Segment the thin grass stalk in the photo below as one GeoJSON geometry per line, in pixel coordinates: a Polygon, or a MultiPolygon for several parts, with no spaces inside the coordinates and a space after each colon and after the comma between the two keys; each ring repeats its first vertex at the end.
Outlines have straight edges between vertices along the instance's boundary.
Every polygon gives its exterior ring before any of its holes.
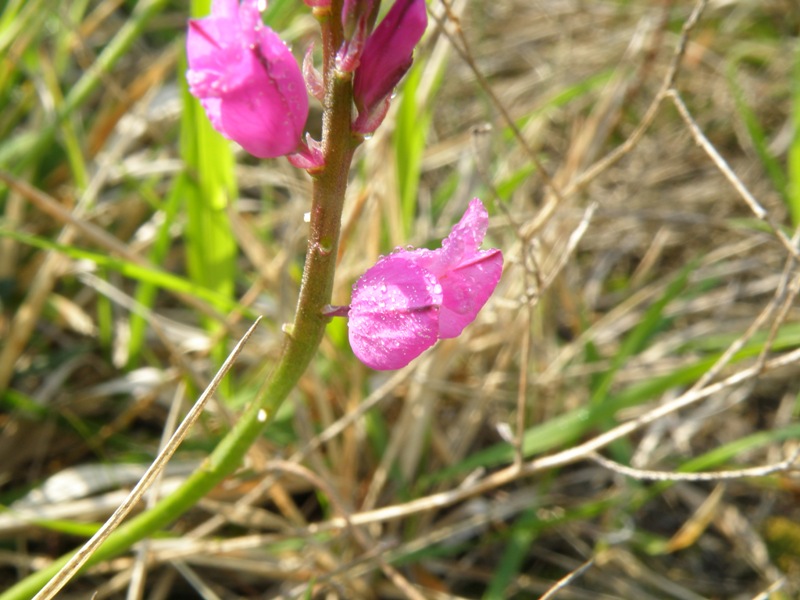
{"type": "Polygon", "coordinates": [[[0,146],[0,165],[7,167],[13,164],[14,172],[19,172],[31,164],[42,151],[52,144],[62,120],[68,117],[87,100],[89,96],[104,80],[104,76],[110,71],[114,64],[123,57],[134,43],[142,34],[146,25],[167,6],[167,0],[140,0],[129,18],[91,66],[70,90],[55,117],[38,129],[11,139],[8,143],[0,146]]]}

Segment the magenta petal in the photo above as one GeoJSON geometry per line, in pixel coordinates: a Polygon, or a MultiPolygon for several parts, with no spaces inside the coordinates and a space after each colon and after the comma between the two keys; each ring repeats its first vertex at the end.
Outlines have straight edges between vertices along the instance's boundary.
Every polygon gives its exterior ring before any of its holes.
{"type": "Polygon", "coordinates": [[[406,365],[437,341],[439,326],[439,307],[442,301],[442,289],[433,275],[405,256],[410,253],[401,252],[382,258],[360,278],[354,287],[349,315],[349,336],[351,347],[358,358],[368,366],[378,370],[398,369],[406,365]]]}
{"type": "Polygon", "coordinates": [[[443,242],[441,248],[434,250],[423,249],[397,252],[380,260],[359,279],[354,288],[350,312],[350,342],[356,355],[367,365],[377,369],[394,369],[404,366],[439,339],[456,337],[473,321],[496,287],[502,273],[503,259],[500,249],[479,250],[488,226],[488,215],[480,200],[474,198],[462,218],[443,242]]]}
{"type": "Polygon", "coordinates": [[[464,261],[440,280],[443,290],[443,303],[440,310],[439,337],[443,339],[457,337],[467,325],[473,321],[494,290],[502,274],[503,258],[499,249],[476,252],[471,259],[464,261]]]}
{"type": "Polygon", "coordinates": [[[293,152],[299,145],[308,112],[308,99],[301,70],[291,53],[276,33],[263,24],[259,8],[267,3],[257,0],[214,0],[211,16],[190,22],[187,44],[188,71],[187,76],[191,93],[200,99],[214,127],[228,138],[234,140],[250,153],[262,158],[272,158],[293,152]]]}
{"type": "MultiPolygon", "coordinates": [[[[239,11],[239,4],[238,0],[212,0],[211,11],[212,15],[219,16],[226,16],[236,18],[239,11]]],[[[246,0],[252,3],[253,0],[246,0]]]]}
{"type": "Polygon", "coordinates": [[[223,92],[227,88],[238,85],[247,75],[252,68],[248,65],[245,51],[237,38],[241,33],[241,28],[237,19],[212,17],[189,21],[187,40],[187,57],[189,61],[189,69],[187,76],[191,92],[200,98],[223,92]]]}
{"type": "Polygon", "coordinates": [[[488,213],[479,199],[475,198],[470,203],[462,218],[452,229],[449,235],[442,242],[442,248],[435,250],[418,250],[413,253],[417,255],[416,260],[425,268],[433,273],[436,277],[441,277],[459,265],[462,261],[469,260],[475,255],[483,241],[488,227],[488,213]]]}
{"type": "Polygon", "coordinates": [[[360,65],[356,72],[354,80],[354,98],[360,112],[372,112],[376,105],[388,97],[411,65],[413,50],[423,35],[427,25],[427,14],[424,0],[395,0],[393,6],[367,39],[361,57],[360,65]]]}
{"type": "Polygon", "coordinates": [[[387,114],[390,107],[390,98],[386,97],[383,101],[379,102],[372,110],[359,113],[357,117],[353,122],[352,127],[352,131],[366,135],[373,133],[383,121],[387,114]]]}
{"type": "Polygon", "coordinates": [[[444,240],[440,249],[432,250],[417,250],[409,253],[417,264],[437,277],[443,289],[443,304],[440,314],[439,338],[450,338],[458,336],[464,328],[473,321],[496,287],[502,272],[503,259],[500,250],[479,251],[488,226],[488,213],[478,198],[471,201],[467,211],[444,240]]]}

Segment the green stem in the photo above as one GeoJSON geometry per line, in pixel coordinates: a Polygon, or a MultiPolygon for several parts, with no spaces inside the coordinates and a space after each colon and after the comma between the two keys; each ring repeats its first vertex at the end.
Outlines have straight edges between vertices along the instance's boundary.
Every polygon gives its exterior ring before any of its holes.
{"type": "MultiPolygon", "coordinates": [[[[333,68],[335,49],[341,41],[340,32],[333,29],[334,18],[322,26],[325,60],[326,90],[323,130],[323,148],[326,160],[324,169],[315,175],[308,247],[295,320],[286,338],[281,359],[260,390],[258,396],[199,469],[188,478],[179,489],[163,499],[152,509],[136,517],[116,530],[89,560],[87,566],[109,559],[125,551],[138,541],[165,527],[193,506],[239,466],[248,450],[274,416],[280,406],[297,383],[314,356],[321,341],[329,318],[322,313],[330,302],[334,276],[342,208],[352,156],[360,140],[351,133],[352,86],[349,78],[337,76],[333,68]]],[[[71,555],[65,555],[46,568],[33,574],[2,594],[0,600],[28,600],[55,575],[71,555]]]]}

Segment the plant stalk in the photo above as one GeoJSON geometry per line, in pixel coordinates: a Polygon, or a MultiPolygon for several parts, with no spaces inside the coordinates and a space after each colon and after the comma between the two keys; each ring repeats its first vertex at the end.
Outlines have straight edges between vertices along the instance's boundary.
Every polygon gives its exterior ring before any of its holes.
{"type": "MultiPolygon", "coordinates": [[[[262,386],[256,398],[197,471],[192,474],[175,492],[164,498],[152,509],[137,516],[113,532],[86,564],[90,566],[118,555],[132,547],[137,542],[167,526],[192,507],[238,467],[249,449],[272,420],[278,409],[297,383],[316,353],[330,317],[323,312],[331,300],[343,203],[353,154],[362,138],[351,133],[352,87],[350,78],[336,73],[334,67],[335,52],[341,42],[341,31],[336,19],[322,18],[325,85],[323,135],[322,146],[326,164],[314,177],[309,239],[304,270],[294,323],[288,328],[280,361],[262,386]]],[[[46,568],[34,573],[0,595],[0,600],[29,600],[56,574],[69,558],[70,554],[59,558],[46,568]]]]}

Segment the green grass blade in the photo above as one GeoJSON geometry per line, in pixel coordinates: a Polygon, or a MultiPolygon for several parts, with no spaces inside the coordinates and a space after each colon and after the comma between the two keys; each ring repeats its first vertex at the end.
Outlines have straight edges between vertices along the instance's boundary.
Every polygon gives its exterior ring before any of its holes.
{"type": "Polygon", "coordinates": [[[794,423],[783,428],[761,431],[738,439],[684,462],[678,470],[682,472],[691,472],[708,471],[727,464],[737,456],[755,451],[766,446],[777,444],[787,440],[800,439],[800,423],[794,423]]]}
{"type": "MultiPolygon", "coordinates": [[[[214,130],[198,100],[189,94],[188,88],[184,82],[180,148],[187,171],[176,181],[175,191],[185,202],[187,219],[185,246],[188,274],[194,282],[227,298],[233,299],[236,274],[237,245],[227,214],[229,204],[237,194],[234,170],[234,158],[229,141],[214,130]]],[[[220,364],[227,354],[227,345],[223,340],[215,347],[214,354],[220,364]]],[[[221,324],[208,320],[205,325],[213,335],[221,324]]]]}
{"type": "Polygon", "coordinates": [[[541,520],[537,517],[535,508],[529,508],[520,515],[512,527],[504,551],[488,587],[483,596],[484,600],[501,600],[508,598],[507,590],[518,576],[523,563],[528,556],[530,547],[538,535],[541,525],[541,520]]]}
{"type": "MultiPolygon", "coordinates": [[[[710,369],[723,353],[719,352],[673,372],[632,385],[610,396],[600,405],[582,407],[550,419],[546,422],[530,428],[524,434],[522,448],[526,458],[570,445],[591,430],[606,422],[620,410],[643,404],[676,387],[690,385],[710,369]]],[[[492,468],[513,461],[515,449],[509,444],[504,442],[473,453],[461,462],[421,479],[420,485],[425,486],[480,468],[492,468]]],[[[731,358],[731,365],[756,356],[763,350],[763,342],[752,341],[731,358]]],[[[782,336],[780,332],[772,349],[778,351],[796,348],[798,340],[795,336],[782,336]]]]}
{"type": "MultiPolygon", "coordinates": [[[[515,120],[516,128],[522,130],[535,118],[545,115],[552,110],[566,106],[573,100],[585,98],[588,93],[600,88],[611,80],[615,73],[615,69],[609,69],[586,78],[562,89],[552,95],[534,110],[515,120]]],[[[510,127],[504,127],[503,132],[504,141],[514,141],[515,135],[510,127]]]]}
{"type": "MultiPolygon", "coordinates": [[[[664,316],[664,311],[668,304],[678,297],[686,288],[688,278],[696,265],[692,263],[681,270],[679,274],[667,287],[663,295],[647,308],[639,322],[625,338],[618,351],[612,359],[610,367],[599,378],[593,379],[593,387],[589,401],[590,407],[601,407],[606,401],[616,376],[619,371],[630,359],[643,351],[656,333],[665,328],[668,321],[664,316]]],[[[620,440],[611,445],[611,452],[616,460],[627,463],[631,451],[628,442],[624,440],[620,440]]],[[[613,413],[609,413],[607,417],[600,420],[600,426],[604,429],[612,428],[615,423],[613,413]]]]}
{"type": "Polygon", "coordinates": [[[105,76],[124,55],[142,34],[148,23],[166,7],[168,0],[140,0],[131,14],[111,41],[68,93],[61,109],[54,118],[35,130],[14,137],[0,145],[0,167],[12,170],[17,173],[34,162],[52,143],[56,135],[58,124],[82,105],[104,80],[105,76]]]}
{"type": "Polygon", "coordinates": [[[744,124],[757,155],[774,186],[788,204],[790,199],[787,194],[788,184],[788,178],[782,166],[778,160],[771,152],[769,148],[769,140],[755,113],[747,103],[743,91],[737,81],[736,76],[739,63],[736,59],[728,68],[728,78],[733,95],[735,106],[744,124]]]}
{"type": "MultiPolygon", "coordinates": [[[[163,221],[155,235],[151,249],[148,257],[151,264],[161,264],[166,257],[171,245],[171,239],[170,230],[174,223],[181,204],[181,199],[176,185],[167,198],[162,209],[163,221]]],[[[130,318],[130,338],[128,346],[128,361],[127,368],[133,368],[139,361],[145,338],[149,320],[143,315],[133,313],[130,318]]],[[[152,282],[141,281],[135,293],[135,299],[138,304],[148,309],[153,308],[160,287],[152,282]]]]}
{"type": "Polygon", "coordinates": [[[430,110],[419,107],[418,91],[423,71],[423,64],[418,62],[409,72],[403,84],[403,90],[397,113],[396,126],[393,139],[397,168],[397,175],[404,233],[408,237],[412,231],[418,204],[418,189],[425,144],[430,123],[430,110]]]}
{"type": "Polygon", "coordinates": [[[667,287],[662,296],[655,301],[644,313],[641,320],[625,338],[619,350],[612,359],[610,367],[599,380],[591,395],[589,402],[591,406],[596,406],[605,401],[617,373],[628,360],[645,349],[650,339],[665,326],[664,310],[668,304],[678,297],[686,288],[688,277],[695,268],[695,264],[689,264],[679,274],[667,287]]]}
{"type": "Polygon", "coordinates": [[[56,243],[40,237],[6,229],[0,229],[0,238],[7,237],[40,249],[56,251],[76,260],[87,260],[101,267],[112,269],[122,275],[141,282],[148,282],[163,289],[183,294],[192,295],[207,302],[220,311],[242,310],[252,319],[257,316],[246,307],[239,305],[236,301],[213,290],[173,274],[151,267],[142,266],[131,262],[104,254],[90,251],[75,247],[56,243]]]}

